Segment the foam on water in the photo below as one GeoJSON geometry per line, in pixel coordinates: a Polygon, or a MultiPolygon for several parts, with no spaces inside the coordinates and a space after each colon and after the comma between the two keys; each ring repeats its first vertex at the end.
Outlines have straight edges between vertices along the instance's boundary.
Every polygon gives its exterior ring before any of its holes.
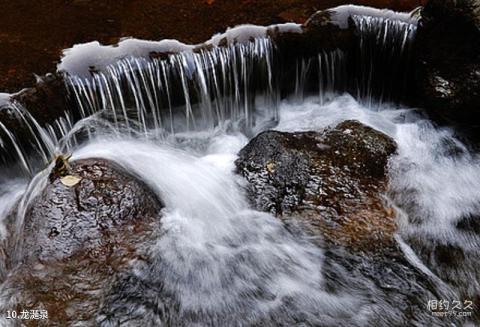
{"type": "Polygon", "coordinates": [[[293,316],[297,314],[292,307],[301,308],[310,321],[320,314],[354,316],[355,299],[349,296],[332,296],[324,290],[322,272],[322,252],[300,235],[294,236],[287,231],[279,220],[267,214],[254,211],[249,208],[238,179],[232,171],[235,154],[246,142],[245,136],[238,135],[218,135],[208,141],[207,152],[199,156],[165,145],[146,144],[135,140],[98,140],[74,153],[74,159],[100,157],[115,161],[148,183],[164,202],[166,207],[162,212],[162,234],[152,251],[154,266],[139,273],[154,285],[161,281],[180,303],[183,312],[197,315],[202,319],[216,317],[218,323],[229,316],[252,322],[266,317],[283,309],[293,316]]]}
{"type": "Polygon", "coordinates": [[[451,232],[453,224],[462,217],[478,214],[480,207],[480,193],[477,186],[480,181],[480,159],[477,155],[470,153],[465,145],[455,138],[454,131],[448,128],[437,128],[424,116],[414,109],[385,104],[369,107],[359,104],[352,96],[344,95],[321,107],[313,98],[293,107],[289,102],[284,102],[280,108],[280,121],[276,129],[284,131],[317,130],[330,126],[334,126],[344,120],[351,119],[357,120],[387,134],[395,140],[398,146],[398,152],[390,162],[391,190],[397,196],[397,200],[405,205],[415,203],[409,215],[415,215],[419,223],[416,228],[432,234],[451,232]]]}
{"type": "MultiPolygon", "coordinates": [[[[332,293],[325,289],[324,252],[317,246],[320,241],[307,237],[300,231],[286,229],[282,222],[268,214],[255,211],[250,208],[243,191],[243,182],[233,171],[236,154],[248,141],[248,137],[228,124],[201,131],[179,133],[167,139],[145,138],[142,133],[128,135],[110,124],[96,124],[89,141],[74,150],[73,160],[91,157],[101,157],[114,161],[147,183],[166,204],[160,215],[162,227],[155,245],[150,249],[151,265],[134,267],[132,274],[152,288],[139,302],[132,302],[128,292],[117,297],[116,307],[125,305],[126,312],[142,312],[143,321],[158,321],[155,311],[145,313],[141,308],[144,302],[161,300],[166,297],[178,303],[180,309],[175,315],[178,322],[227,324],[231,319],[247,323],[276,322],[292,323],[300,321],[330,323],[342,326],[360,326],[373,319],[380,311],[389,312],[385,317],[395,317],[401,309],[391,307],[375,284],[353,276],[339,267],[334,268],[334,274],[341,280],[346,280],[348,292],[340,291],[332,293]]],[[[462,234],[452,226],[461,216],[478,213],[480,196],[474,187],[480,182],[480,167],[478,157],[469,153],[465,146],[457,140],[450,129],[438,129],[413,109],[384,104],[373,107],[366,107],[347,94],[321,105],[318,98],[308,98],[302,103],[286,100],[281,103],[277,129],[283,131],[320,130],[354,118],[396,139],[399,151],[390,161],[390,196],[407,218],[400,221],[398,241],[407,258],[440,289],[450,294],[451,290],[414,252],[402,238],[426,234],[435,239],[474,248],[478,242],[475,236],[462,234]]],[[[21,225],[28,204],[38,193],[44,177],[44,171],[23,195],[19,208],[17,226],[21,225]]],[[[23,190],[11,188],[1,197],[0,212],[8,212],[23,190]]],[[[79,122],[73,130],[99,122],[101,117],[91,117],[79,122]]],[[[260,117],[256,117],[257,134],[265,127],[260,117]]],[[[107,326],[108,314],[98,319],[107,326]]]]}

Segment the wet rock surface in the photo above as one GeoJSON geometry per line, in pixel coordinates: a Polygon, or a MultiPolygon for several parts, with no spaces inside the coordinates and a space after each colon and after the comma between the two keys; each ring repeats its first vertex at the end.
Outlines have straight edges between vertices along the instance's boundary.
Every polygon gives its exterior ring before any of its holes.
{"type": "MultiPolygon", "coordinates": [[[[459,234],[463,242],[468,242],[468,247],[463,243],[452,240],[445,240],[439,239],[431,235],[427,235],[420,233],[413,233],[407,236],[406,240],[425,265],[439,278],[445,283],[443,288],[450,289],[451,297],[450,301],[461,302],[460,308],[472,315],[466,319],[474,322],[478,325],[480,321],[480,316],[478,309],[480,306],[480,276],[479,263],[480,257],[477,245],[479,241],[478,236],[470,234],[475,231],[467,231],[463,230],[463,234],[459,234]]],[[[447,298],[444,294],[438,298],[447,298]]]]}
{"type": "Polygon", "coordinates": [[[332,51],[337,49],[344,50],[348,50],[353,46],[355,38],[354,29],[348,22],[348,16],[345,17],[345,26],[341,26],[333,17],[336,13],[336,9],[328,9],[314,13],[302,26],[302,33],[284,33],[277,35],[271,33],[285,60],[292,58],[297,59],[303,57],[315,56],[322,51],[332,51]]]}
{"type": "MultiPolygon", "coordinates": [[[[39,309],[48,310],[50,317],[47,326],[63,326],[75,322],[92,322],[102,307],[103,299],[116,284],[122,271],[129,270],[134,263],[146,260],[144,248],[152,238],[159,221],[158,216],[162,205],[153,193],[142,183],[124,173],[122,169],[107,161],[98,159],[88,159],[73,162],[67,173],[81,178],[77,184],[70,186],[64,184],[59,177],[52,177],[43,191],[35,200],[25,217],[23,237],[23,242],[17,245],[21,249],[20,262],[9,263],[12,267],[21,264],[12,271],[3,286],[7,290],[6,294],[12,296],[9,300],[20,310],[39,309]]],[[[32,321],[32,326],[37,326],[38,321],[32,321]]]]}
{"type": "Polygon", "coordinates": [[[25,252],[29,255],[34,254],[35,259],[42,261],[54,259],[60,260],[69,257],[79,250],[95,249],[111,238],[115,239],[118,235],[111,230],[118,226],[127,226],[133,230],[136,223],[143,223],[156,216],[160,207],[156,198],[144,185],[133,178],[119,171],[113,164],[103,160],[92,159],[73,163],[69,173],[82,179],[77,184],[71,187],[62,184],[61,178],[56,178],[49,185],[27,214],[25,222],[26,244],[25,252]],[[29,242],[29,237],[33,238],[36,242],[29,242]],[[35,248],[29,248],[30,243],[34,244],[35,248]]]}
{"type": "Polygon", "coordinates": [[[236,163],[239,173],[247,178],[249,195],[256,208],[282,216],[297,215],[310,226],[335,243],[362,248],[377,247],[379,242],[390,242],[395,226],[393,209],[387,205],[382,195],[387,189],[386,167],[389,156],[395,152],[396,144],[385,135],[355,121],[347,121],[334,128],[321,133],[315,132],[287,133],[272,131],[264,132],[252,140],[240,153],[236,163]]]}
{"type": "Polygon", "coordinates": [[[476,0],[448,1],[431,0],[422,11],[422,18],[417,32],[416,49],[416,87],[418,99],[434,118],[451,123],[467,126],[471,130],[475,130],[480,123],[480,112],[479,108],[480,96],[480,2],[476,0]]]}
{"type": "Polygon", "coordinates": [[[412,264],[407,258],[394,234],[397,228],[395,212],[383,196],[388,187],[387,169],[389,158],[396,150],[396,144],[391,138],[356,121],[346,121],[333,128],[318,132],[302,132],[288,133],[268,131],[257,136],[240,152],[236,165],[238,172],[246,178],[249,198],[257,209],[274,213],[293,231],[299,228],[308,231],[325,251],[324,275],[327,290],[335,294],[354,292],[366,292],[375,300],[369,322],[373,326],[400,326],[407,322],[413,325],[447,325],[452,321],[448,318],[438,319],[424,308],[429,300],[440,297],[432,279],[412,264]],[[382,310],[382,306],[392,307],[392,311],[387,313],[382,310]]]}

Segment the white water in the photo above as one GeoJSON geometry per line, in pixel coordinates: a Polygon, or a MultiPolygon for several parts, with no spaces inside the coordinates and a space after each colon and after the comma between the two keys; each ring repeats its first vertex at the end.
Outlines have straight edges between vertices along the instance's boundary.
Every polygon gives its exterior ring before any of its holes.
{"type": "MultiPolygon", "coordinates": [[[[387,317],[395,316],[399,309],[388,305],[375,285],[336,268],[339,279],[349,281],[346,292],[332,294],[325,289],[324,252],[303,234],[289,232],[277,218],[250,209],[242,189],[242,181],[233,171],[236,154],[249,141],[246,136],[225,124],[202,132],[187,132],[162,140],[138,138],[111,132],[111,127],[106,130],[98,129],[86,145],[73,151],[73,160],[91,157],[101,157],[115,161],[145,181],[166,204],[160,216],[162,227],[161,236],[150,251],[153,262],[151,267],[137,267],[133,274],[154,284],[161,282],[181,305],[180,320],[194,323],[209,320],[221,325],[229,317],[248,323],[268,320],[270,314],[285,322],[301,321],[329,323],[348,326],[364,325],[382,311],[388,312],[387,317]],[[368,300],[376,294],[376,302],[368,300]]],[[[307,98],[304,102],[284,101],[280,106],[279,121],[275,129],[285,131],[318,130],[335,125],[345,120],[356,119],[394,138],[398,145],[398,153],[390,160],[391,195],[400,209],[405,209],[409,218],[416,217],[418,221],[414,225],[407,219],[400,220],[399,238],[425,235],[440,243],[453,244],[472,249],[478,248],[478,237],[455,229],[454,225],[462,216],[479,213],[480,195],[476,186],[480,181],[480,163],[478,157],[469,153],[449,129],[437,129],[414,110],[383,104],[377,107],[365,107],[348,95],[342,95],[323,105],[318,104],[318,98],[307,98]],[[452,156],[452,146],[456,146],[456,154],[452,156]]],[[[439,289],[445,290],[446,285],[417,258],[407,244],[400,240],[400,245],[417,269],[432,279],[439,289]]],[[[4,216],[20,196],[25,185],[18,183],[0,197],[0,212],[4,216]]],[[[256,133],[261,131],[262,122],[258,120],[256,133]]],[[[473,273],[466,271],[467,276],[475,277],[473,273]]]]}
{"type": "MultiPolygon", "coordinates": [[[[480,159],[457,140],[450,129],[438,129],[413,109],[375,103],[376,99],[389,99],[391,91],[398,91],[395,83],[408,76],[399,64],[406,58],[415,32],[416,19],[404,14],[344,5],[333,10],[332,20],[343,28],[352,17],[360,36],[358,72],[352,78],[346,71],[347,54],[340,51],[324,52],[315,57],[297,63],[295,97],[277,107],[280,92],[275,82],[282,73],[274,64],[272,43],[266,38],[268,27],[243,26],[215,36],[203,45],[217,45],[226,40],[231,46],[192,53],[194,47],[170,40],[160,42],[124,40],[116,48],[95,43],[77,46],[66,52],[59,69],[70,72],[67,85],[83,119],[73,126],[70,113],[53,125],[42,129],[23,107],[11,107],[32,132],[32,143],[45,162],[58,150],[73,151],[73,160],[100,156],[116,162],[148,184],[166,205],[159,215],[161,226],[155,245],[149,248],[149,265],[133,264],[130,274],[146,286],[147,290],[131,285],[115,298],[121,315],[111,319],[127,320],[136,315],[137,325],[265,325],[380,326],[412,322],[406,318],[401,289],[396,293],[383,290],[399,286],[387,278],[392,274],[380,272],[372,279],[351,269],[348,264],[357,265],[357,254],[321,248],[322,240],[306,236],[293,221],[288,229],[278,218],[251,209],[243,192],[244,181],[233,172],[238,151],[256,134],[270,127],[284,131],[321,130],[353,118],[387,134],[397,142],[399,152],[390,159],[390,189],[387,195],[397,207],[399,228],[395,238],[406,260],[434,286],[419,293],[417,301],[422,305],[439,295],[459,300],[478,295],[480,289],[476,255],[480,242],[476,234],[455,228],[456,223],[465,216],[480,217],[480,159]],[[411,240],[418,241],[431,252],[434,245],[453,245],[466,252],[467,262],[450,275],[422,256],[411,240]],[[318,98],[306,98],[308,75],[318,74],[318,98]],[[151,51],[176,52],[166,60],[146,59],[151,51]],[[158,312],[169,303],[172,311],[165,322],[158,312]],[[466,290],[448,284],[454,278],[467,282],[466,290]],[[361,104],[350,96],[337,94],[347,89],[355,93],[361,104]],[[381,84],[379,95],[372,94],[374,81],[381,84]],[[181,101],[176,109],[172,100],[176,90],[181,101]],[[94,66],[98,71],[91,73],[88,66],[94,66]],[[358,92],[348,87],[351,82],[358,92]],[[336,254],[340,259],[331,263],[336,254]]],[[[40,193],[46,182],[46,170],[37,175],[28,186],[8,171],[0,186],[0,242],[10,236],[3,223],[16,210],[15,230],[20,234],[29,203],[40,193]]],[[[22,294],[3,283],[0,288],[0,311],[11,309],[17,299],[9,294],[22,294]]],[[[415,315],[417,325],[440,325],[426,310],[415,315]]],[[[104,326],[116,326],[118,321],[108,319],[108,306],[95,323],[104,326]]],[[[16,152],[26,171],[30,171],[30,163],[22,150],[17,147],[16,152]]],[[[298,24],[269,27],[296,33],[302,32],[298,24]]],[[[4,258],[0,256],[0,279],[5,275],[4,258]]],[[[12,132],[3,127],[12,144],[17,145],[12,132]]],[[[12,253],[13,258],[21,259],[21,253],[12,253]]],[[[372,264],[361,260],[368,270],[372,264]]],[[[8,324],[0,316],[0,326],[8,324]]]]}
{"type": "MultiPolygon", "coordinates": [[[[339,50],[322,51],[316,56],[296,60],[296,76],[285,77],[278,49],[267,35],[271,33],[300,33],[303,29],[297,24],[286,24],[263,27],[247,25],[230,29],[194,49],[175,40],[165,40],[158,42],[127,39],[115,46],[101,46],[97,43],[79,45],[66,51],[58,70],[66,72],[65,79],[69,99],[75,103],[74,108],[66,108],[65,116],[57,119],[52,126],[40,126],[27,110],[15,102],[6,106],[22,126],[29,130],[31,137],[19,136],[13,126],[4,126],[0,121],[0,145],[3,149],[0,159],[6,162],[17,161],[28,175],[32,175],[30,146],[36,150],[45,164],[58,152],[67,152],[76,147],[77,139],[59,140],[71,131],[74,119],[103,114],[111,115],[114,120],[108,123],[115,130],[124,124],[129,134],[139,126],[145,136],[157,137],[188,131],[200,131],[221,125],[228,119],[248,130],[259,130],[258,122],[254,119],[258,106],[264,106],[263,114],[270,117],[271,123],[278,122],[278,101],[285,92],[293,92],[300,102],[313,90],[317,88],[321,105],[332,100],[331,94],[349,92],[370,105],[379,98],[380,102],[405,96],[412,42],[416,28],[416,19],[403,14],[357,6],[343,6],[332,9],[332,22],[341,26],[350,20],[359,34],[358,44],[347,52],[339,50]],[[295,88],[284,90],[278,82],[286,78],[295,78],[295,88]],[[166,58],[148,58],[151,51],[171,54],[166,58]],[[219,46],[225,40],[228,46],[219,46]]],[[[91,134],[90,121],[83,120],[86,134],[91,134]]]]}
{"type": "Polygon", "coordinates": [[[465,145],[455,138],[453,130],[446,128],[437,128],[425,117],[412,108],[399,108],[393,105],[384,104],[369,108],[361,105],[350,96],[344,95],[321,107],[311,100],[294,107],[285,102],[280,109],[281,120],[275,129],[285,131],[318,130],[328,126],[334,126],[343,121],[354,119],[385,133],[394,139],[399,147],[397,153],[390,163],[391,188],[393,192],[403,194],[398,200],[407,203],[414,200],[416,204],[414,214],[421,219],[421,224],[415,227],[426,233],[436,234],[441,233],[451,233],[452,225],[460,218],[470,214],[475,215],[480,211],[480,194],[478,187],[480,180],[480,157],[469,152],[465,145]]]}
{"type": "MultiPolygon", "coordinates": [[[[128,319],[140,313],[139,325],[162,324],[156,310],[147,310],[145,303],[161,303],[167,299],[174,303],[173,324],[286,324],[300,323],[343,326],[385,325],[405,318],[403,309],[392,304],[390,297],[378,284],[389,284],[389,280],[372,280],[345,267],[345,262],[328,262],[328,254],[318,246],[322,241],[305,236],[299,227],[288,229],[276,217],[250,209],[243,190],[243,180],[233,173],[235,156],[252,136],[277,123],[276,129],[284,131],[321,130],[347,120],[356,119],[392,137],[398,143],[398,152],[390,162],[390,196],[399,209],[399,230],[396,239],[407,260],[432,283],[437,294],[460,298],[460,290],[452,289],[442,278],[445,274],[410,248],[409,239],[425,239],[424,244],[453,244],[467,251],[478,250],[479,242],[477,235],[455,229],[456,222],[467,215],[475,216],[480,210],[480,196],[476,189],[480,179],[479,159],[456,140],[449,129],[438,130],[413,110],[384,104],[374,106],[371,82],[389,82],[393,85],[382,86],[380,99],[388,99],[396,79],[385,70],[386,76],[372,77],[374,65],[396,66],[395,62],[401,62],[414,34],[415,20],[407,17],[390,21],[392,13],[365,10],[355,21],[361,33],[359,63],[372,65],[357,73],[357,97],[369,105],[363,105],[349,96],[335,93],[347,89],[346,55],[340,51],[319,54],[317,62],[308,61],[298,62],[295,98],[277,106],[280,93],[275,82],[279,73],[274,65],[272,44],[266,39],[195,53],[189,51],[193,48],[173,41],[159,43],[130,40],[123,41],[118,48],[91,45],[79,46],[64,58],[62,68],[78,73],[69,77],[68,86],[83,119],[72,127],[69,113],[55,125],[43,129],[21,108],[13,107],[30,129],[43,161],[61,149],[73,151],[73,160],[91,157],[102,157],[116,162],[148,184],[166,204],[159,217],[162,225],[156,244],[149,249],[150,265],[132,267],[132,275],[147,285],[151,292],[133,288],[133,292],[142,296],[131,303],[131,293],[119,294],[115,305],[130,313],[114,319],[128,319]],[[125,57],[127,53],[143,57],[152,49],[184,52],[170,56],[167,61],[125,57]],[[318,75],[318,98],[305,98],[307,77],[316,70],[318,75]],[[88,78],[80,65],[90,61],[105,69],[88,78]],[[184,96],[177,109],[171,100],[177,89],[184,96]],[[385,60],[374,61],[370,51],[383,56],[385,60]],[[392,54],[395,49],[401,50],[397,57],[392,54]],[[135,52],[130,48],[139,45],[135,52]]],[[[0,223],[15,207],[15,203],[21,198],[15,227],[20,234],[28,205],[40,191],[46,179],[45,171],[36,177],[24,193],[25,184],[11,181],[0,195],[0,223]]],[[[244,35],[265,36],[266,28],[250,26],[231,30],[210,40],[216,45],[225,37],[228,42],[249,40],[244,35]]],[[[461,278],[476,281],[475,265],[465,265],[461,278]]],[[[347,15],[334,17],[341,25],[358,7],[347,7],[336,11],[347,15]]],[[[103,326],[116,325],[116,321],[109,321],[107,308],[107,314],[98,318],[97,323],[103,326]]],[[[417,299],[422,305],[434,296],[426,289],[417,299]]],[[[430,325],[433,318],[423,311],[416,320],[430,325]]],[[[473,296],[480,290],[479,282],[472,282],[467,293],[473,296]]],[[[0,309],[8,309],[16,299],[11,298],[0,304],[0,309]]],[[[16,150],[29,171],[29,163],[20,149],[16,150]]],[[[355,254],[343,253],[343,261],[355,260],[355,254]]],[[[1,289],[0,293],[5,299],[12,290],[1,289]]],[[[0,228],[0,239],[8,236],[5,228],[0,228]]],[[[283,26],[298,33],[298,25],[283,26]]]]}
{"type": "Polygon", "coordinates": [[[15,206],[18,201],[25,191],[26,185],[26,181],[18,179],[3,181],[0,185],[0,241],[4,241],[7,236],[7,231],[5,226],[4,221],[15,206]]]}
{"type": "MultiPolygon", "coordinates": [[[[182,310],[201,313],[213,316],[239,316],[245,313],[244,321],[254,321],[287,305],[283,302],[291,298],[297,307],[302,307],[305,313],[311,315],[310,320],[323,314],[353,316],[357,300],[349,296],[341,297],[329,295],[323,288],[322,267],[322,252],[302,237],[295,237],[287,232],[280,221],[272,216],[249,209],[238,179],[232,172],[234,155],[246,140],[241,136],[236,137],[220,135],[213,138],[206,154],[195,156],[166,145],[156,145],[135,141],[97,141],[76,152],[74,158],[102,157],[115,161],[147,182],[165,202],[166,206],[161,215],[163,233],[152,252],[159,266],[153,268],[160,271],[167,289],[175,294],[181,304],[182,310]],[[222,149],[215,149],[219,142],[223,142],[222,149]]],[[[159,278],[147,274],[144,278],[159,278]]]]}

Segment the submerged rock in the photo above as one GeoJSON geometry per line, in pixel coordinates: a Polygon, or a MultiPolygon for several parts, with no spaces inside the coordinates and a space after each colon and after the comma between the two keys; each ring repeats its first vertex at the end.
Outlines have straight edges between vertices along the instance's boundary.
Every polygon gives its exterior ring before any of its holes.
{"type": "Polygon", "coordinates": [[[99,159],[89,159],[74,162],[63,175],[76,176],[76,183],[70,183],[54,174],[44,190],[34,201],[25,217],[23,237],[17,247],[22,251],[21,262],[18,268],[11,272],[4,285],[10,295],[10,305],[23,310],[43,309],[48,310],[50,317],[47,326],[63,326],[69,323],[87,321],[95,318],[101,308],[102,299],[114,285],[120,272],[127,270],[132,263],[144,260],[142,248],[152,238],[152,234],[158,223],[158,215],[162,205],[151,191],[142,183],[125,173],[111,162],[99,159]]]}
{"type": "Polygon", "coordinates": [[[480,1],[476,0],[448,1],[438,0],[430,0],[422,12],[422,16],[417,33],[416,48],[416,88],[419,101],[429,112],[433,116],[449,123],[458,123],[464,125],[480,125],[480,119],[480,52],[480,1]]]}
{"type": "Polygon", "coordinates": [[[389,156],[395,152],[396,148],[394,141],[385,135],[355,121],[348,121],[321,133],[315,132],[285,133],[273,131],[264,132],[252,140],[240,153],[236,163],[239,173],[247,178],[249,196],[257,209],[268,211],[280,216],[295,216],[308,223],[309,227],[320,233],[331,242],[364,249],[378,247],[378,243],[391,242],[395,226],[393,210],[385,201],[382,194],[386,191],[387,185],[386,169],[389,156]]]}

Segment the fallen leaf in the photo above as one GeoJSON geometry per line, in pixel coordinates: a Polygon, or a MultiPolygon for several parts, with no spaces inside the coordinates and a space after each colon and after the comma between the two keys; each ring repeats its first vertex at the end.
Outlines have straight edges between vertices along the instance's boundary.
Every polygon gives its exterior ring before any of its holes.
{"type": "Polygon", "coordinates": [[[273,173],[275,169],[275,163],[273,162],[268,162],[266,166],[266,168],[269,173],[273,173]]]}
{"type": "Polygon", "coordinates": [[[61,177],[61,179],[60,180],[63,185],[70,187],[72,187],[79,183],[81,180],[81,178],[76,176],[70,175],[66,175],[68,176],[61,177]]]}

